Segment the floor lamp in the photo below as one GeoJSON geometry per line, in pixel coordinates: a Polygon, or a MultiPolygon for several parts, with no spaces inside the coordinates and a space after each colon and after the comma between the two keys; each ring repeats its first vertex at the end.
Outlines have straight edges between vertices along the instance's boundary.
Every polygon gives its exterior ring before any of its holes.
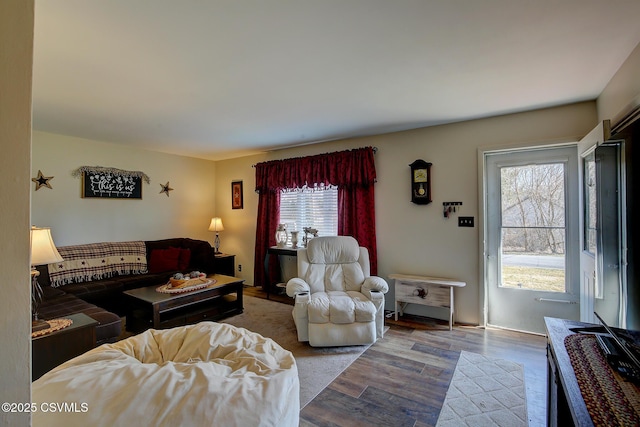
{"type": "Polygon", "coordinates": [[[32,332],[49,328],[49,324],[45,321],[38,318],[38,309],[41,303],[43,295],[42,289],[38,282],[39,271],[34,266],[49,264],[63,261],[53,241],[49,228],[38,228],[34,226],[30,230],[31,264],[32,298],[32,332]]]}

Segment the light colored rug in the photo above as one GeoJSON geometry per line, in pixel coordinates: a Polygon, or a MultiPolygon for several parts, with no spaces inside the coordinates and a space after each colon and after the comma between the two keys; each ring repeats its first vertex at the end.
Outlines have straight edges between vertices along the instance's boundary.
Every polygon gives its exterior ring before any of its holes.
{"type": "Polygon", "coordinates": [[[450,427],[471,426],[477,427],[490,426],[528,426],[523,367],[519,364],[514,362],[486,357],[478,354],[462,351],[454,373],[436,427],[450,427]]]}
{"type": "Polygon", "coordinates": [[[311,401],[343,371],[361,355],[370,346],[359,346],[316,348],[297,341],[297,334],[292,315],[293,306],[264,299],[244,296],[244,313],[219,321],[250,330],[272,339],[284,348],[292,352],[296,360],[300,383],[300,401],[301,409],[311,401]]]}

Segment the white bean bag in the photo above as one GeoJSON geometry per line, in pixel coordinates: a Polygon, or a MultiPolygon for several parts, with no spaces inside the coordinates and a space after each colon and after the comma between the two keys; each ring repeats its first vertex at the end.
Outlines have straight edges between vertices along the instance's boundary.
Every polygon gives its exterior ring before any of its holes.
{"type": "Polygon", "coordinates": [[[102,345],[57,367],[32,384],[32,403],[47,410],[55,402],[76,404],[76,410],[51,413],[39,410],[33,414],[33,426],[228,426],[298,426],[300,405],[298,373],[294,356],[272,340],[242,328],[210,322],[165,330],[150,330],[114,344],[102,345]]]}

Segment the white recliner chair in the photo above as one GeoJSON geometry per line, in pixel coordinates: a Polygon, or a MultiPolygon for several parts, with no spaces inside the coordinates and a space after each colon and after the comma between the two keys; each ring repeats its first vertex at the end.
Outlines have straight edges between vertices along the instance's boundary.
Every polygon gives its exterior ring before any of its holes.
{"type": "Polygon", "coordinates": [[[286,289],[289,296],[295,298],[293,313],[299,341],[308,341],[311,346],[318,347],[358,345],[371,344],[383,336],[384,324],[384,295],[388,290],[388,283],[378,276],[370,276],[368,249],[359,246],[356,240],[349,236],[334,236],[332,237],[317,237],[309,240],[307,248],[299,250],[297,254],[298,276],[288,281],[286,289]]]}

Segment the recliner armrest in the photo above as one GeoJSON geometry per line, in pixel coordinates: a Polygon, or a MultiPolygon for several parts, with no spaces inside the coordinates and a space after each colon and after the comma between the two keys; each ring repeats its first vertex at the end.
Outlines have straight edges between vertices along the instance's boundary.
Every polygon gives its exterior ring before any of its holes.
{"type": "Polygon", "coordinates": [[[292,278],[287,282],[286,291],[287,295],[294,298],[298,294],[305,292],[310,292],[310,287],[303,279],[299,278],[292,278]]]}
{"type": "Polygon", "coordinates": [[[387,293],[389,289],[388,285],[386,281],[380,277],[376,276],[370,276],[365,279],[362,285],[362,289],[365,289],[371,291],[377,291],[383,293],[387,293]]]}
{"type": "Polygon", "coordinates": [[[295,297],[295,301],[296,305],[300,304],[305,305],[309,303],[311,294],[308,292],[304,292],[297,294],[295,297]]]}
{"type": "Polygon", "coordinates": [[[363,287],[361,291],[363,291],[361,293],[371,300],[376,306],[377,308],[379,303],[383,303],[384,301],[384,295],[382,292],[375,290],[371,290],[363,287]]]}

